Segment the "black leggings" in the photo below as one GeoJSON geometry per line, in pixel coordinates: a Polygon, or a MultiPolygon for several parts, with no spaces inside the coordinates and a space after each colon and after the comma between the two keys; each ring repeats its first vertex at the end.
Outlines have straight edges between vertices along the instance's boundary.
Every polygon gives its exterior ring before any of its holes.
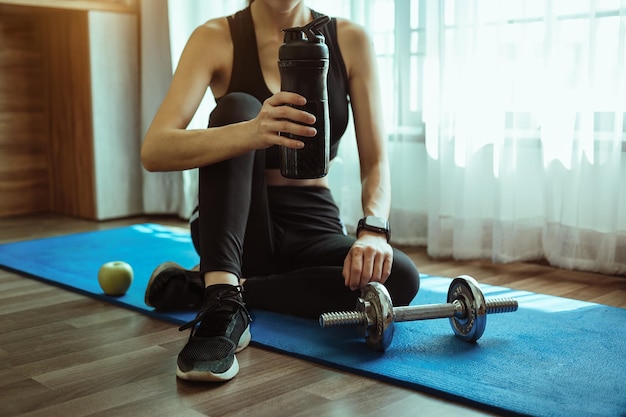
{"type": "MultiPolygon", "coordinates": [[[[334,202],[330,190],[324,187],[290,186],[267,186],[265,182],[265,150],[258,150],[199,169],[199,206],[191,221],[192,238],[200,257],[200,272],[227,271],[246,279],[244,286],[244,299],[248,307],[314,318],[324,312],[354,308],[359,293],[346,288],[342,274],[343,262],[356,238],[345,235],[338,208],[334,202]]],[[[407,255],[394,248],[392,272],[385,284],[395,305],[407,305],[415,296],[419,288],[419,275],[416,267],[407,255]]],[[[232,93],[221,98],[210,116],[209,127],[217,127],[252,119],[258,114],[262,104],[255,98],[243,93],[232,93]]]]}

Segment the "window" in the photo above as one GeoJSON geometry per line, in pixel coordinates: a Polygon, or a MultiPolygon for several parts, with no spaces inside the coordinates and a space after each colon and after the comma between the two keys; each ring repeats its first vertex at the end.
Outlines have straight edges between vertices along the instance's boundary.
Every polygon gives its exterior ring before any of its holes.
{"type": "MultiPolygon", "coordinates": [[[[621,0],[430,0],[387,0],[359,1],[310,0],[310,5],[327,13],[348,18],[363,25],[370,31],[377,55],[385,121],[391,140],[425,141],[424,108],[432,108],[434,99],[442,106],[442,121],[446,120],[445,108],[465,106],[489,107],[493,114],[486,116],[489,121],[497,113],[498,124],[491,132],[509,139],[539,139],[547,128],[541,116],[542,110],[561,106],[565,109],[577,106],[572,124],[573,135],[579,135],[582,130],[590,128],[598,138],[614,135],[617,129],[626,137],[626,116],[623,111],[626,92],[626,65],[623,58],[626,53],[626,8],[621,0]],[[537,99],[556,87],[562,91],[548,100],[537,99]],[[427,77],[426,62],[439,62],[429,70],[437,72],[436,77],[427,77]],[[445,88],[440,90],[440,80],[445,88]]],[[[441,123],[444,132],[455,127],[441,123]]],[[[485,125],[482,120],[474,120],[476,124],[485,125]]]]}
{"type": "Polygon", "coordinates": [[[365,2],[361,0],[340,1],[330,0],[309,0],[309,6],[334,16],[347,18],[367,28],[373,41],[377,57],[385,123],[391,139],[414,140],[420,138],[423,142],[424,134],[422,117],[423,63],[425,55],[425,15],[423,11],[426,2],[419,0],[375,0],[365,2]]]}
{"type": "Polygon", "coordinates": [[[369,13],[370,21],[368,25],[371,29],[378,60],[386,124],[390,133],[390,140],[424,140],[424,129],[422,117],[423,99],[423,69],[425,54],[425,2],[418,0],[383,0],[374,2],[369,13]]]}
{"type": "MultiPolygon", "coordinates": [[[[506,139],[538,139],[547,133],[548,126],[565,126],[545,119],[544,112],[555,118],[555,109],[563,109],[562,117],[567,117],[571,127],[571,136],[578,140],[586,136],[600,141],[621,135],[626,140],[626,118],[624,114],[626,87],[626,43],[626,9],[620,0],[519,0],[503,2],[498,0],[445,0],[440,11],[442,43],[440,57],[456,77],[461,74],[459,69],[450,68],[452,63],[458,64],[461,44],[473,49],[472,54],[466,55],[466,62],[478,58],[489,76],[469,76],[476,82],[484,82],[484,98],[489,101],[498,100],[499,109],[504,112],[504,131],[506,139]]],[[[477,106],[491,104],[480,103],[477,96],[477,106]]]]}

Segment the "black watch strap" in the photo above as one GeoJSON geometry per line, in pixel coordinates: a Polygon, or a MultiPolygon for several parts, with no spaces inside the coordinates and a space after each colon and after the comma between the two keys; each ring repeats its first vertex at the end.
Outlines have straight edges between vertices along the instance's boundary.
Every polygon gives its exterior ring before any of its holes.
{"type": "Polygon", "coordinates": [[[388,220],[384,218],[376,216],[366,216],[359,220],[356,233],[357,237],[362,230],[366,230],[371,231],[376,233],[380,233],[385,235],[388,243],[390,240],[391,234],[388,220]]]}

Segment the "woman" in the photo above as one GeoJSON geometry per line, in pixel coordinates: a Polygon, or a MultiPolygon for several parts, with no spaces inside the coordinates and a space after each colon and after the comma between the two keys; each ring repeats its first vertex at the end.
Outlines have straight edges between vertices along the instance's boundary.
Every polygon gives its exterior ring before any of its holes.
{"type": "Polygon", "coordinates": [[[304,106],[307,97],[280,91],[280,77],[277,62],[284,28],[304,26],[319,15],[299,0],[256,0],[235,15],[211,20],[196,29],[187,42],[168,92],[145,136],[141,154],[144,167],[150,171],[167,171],[199,168],[199,207],[190,220],[193,242],[200,256],[199,271],[187,271],[170,262],[156,268],[146,290],[146,304],[161,309],[200,308],[197,318],[180,329],[191,328],[190,338],[178,357],[177,377],[190,380],[221,381],[232,379],[239,371],[235,353],[246,347],[250,339],[248,307],[316,318],[321,312],[353,308],[360,289],[373,280],[386,285],[396,305],[408,305],[419,289],[419,273],[408,257],[388,244],[389,232],[386,220],[390,209],[390,183],[374,57],[371,45],[363,29],[346,20],[334,19],[321,29],[331,54],[328,81],[332,160],[348,120],[348,98],[353,112],[361,167],[363,212],[356,238],[346,236],[326,178],[299,180],[283,178],[278,169],[278,145],[301,149],[303,142],[278,135],[278,131],[306,137],[315,135],[314,116],[292,106],[304,106]],[[185,130],[208,86],[217,101],[207,129],[185,130]]]}

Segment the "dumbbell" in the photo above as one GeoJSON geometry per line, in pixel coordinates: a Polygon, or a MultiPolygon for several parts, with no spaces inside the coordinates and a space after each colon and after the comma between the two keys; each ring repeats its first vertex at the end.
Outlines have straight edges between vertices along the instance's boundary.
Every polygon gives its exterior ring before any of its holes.
{"type": "Polygon", "coordinates": [[[378,282],[371,282],[367,284],[357,302],[356,311],[331,312],[322,314],[319,318],[320,327],[327,327],[356,325],[365,338],[367,345],[374,350],[381,352],[385,351],[393,339],[394,329],[394,323],[401,322],[445,318],[449,318],[453,330],[456,336],[468,342],[476,342],[485,331],[487,314],[514,312],[518,307],[517,300],[510,298],[488,299],[486,300],[475,279],[465,274],[454,279],[448,289],[447,304],[435,304],[416,306],[393,307],[391,298],[386,288],[378,282]]]}

